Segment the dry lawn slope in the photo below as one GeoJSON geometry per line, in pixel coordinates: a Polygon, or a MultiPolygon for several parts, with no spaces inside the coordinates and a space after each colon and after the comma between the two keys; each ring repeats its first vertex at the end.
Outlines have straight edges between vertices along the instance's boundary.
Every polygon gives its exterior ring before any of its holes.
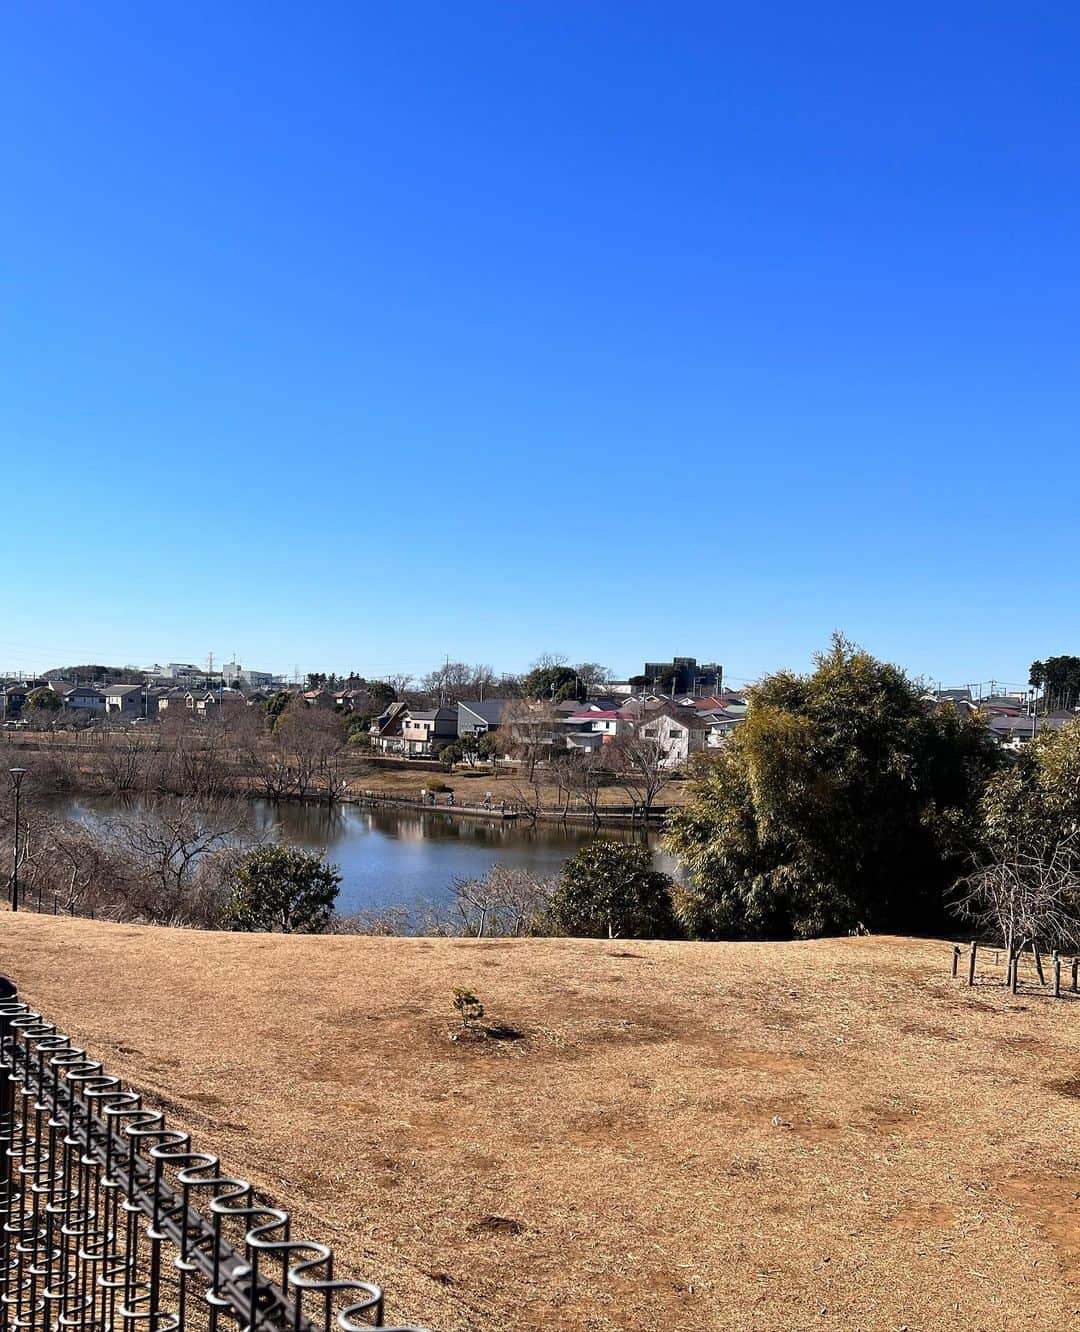
{"type": "Polygon", "coordinates": [[[891,938],[780,945],[698,945],[578,941],[476,941],[238,936],[3,915],[0,964],[26,997],[274,1197],[294,1209],[308,1229],[340,1246],[346,1269],[386,1285],[390,1314],[446,1332],[515,1329],[897,1330],[1066,1328],[1080,1323],[1080,1004],[950,981],[946,945],[891,938]],[[473,987],[496,1022],[520,1030],[522,1039],[448,1040],[452,986],[473,987]]]}

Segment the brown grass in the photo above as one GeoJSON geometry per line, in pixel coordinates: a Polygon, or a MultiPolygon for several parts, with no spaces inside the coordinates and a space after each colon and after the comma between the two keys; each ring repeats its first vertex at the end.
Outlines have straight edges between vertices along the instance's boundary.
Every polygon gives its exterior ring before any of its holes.
{"type": "MultiPolygon", "coordinates": [[[[368,790],[389,794],[416,796],[433,782],[441,782],[452,788],[458,803],[480,804],[489,790],[495,803],[503,799],[509,804],[514,803],[518,790],[524,790],[530,799],[535,799],[537,792],[520,773],[502,767],[496,776],[488,768],[471,769],[466,765],[458,765],[452,773],[427,771],[403,763],[399,765],[381,764],[359,768],[352,782],[353,791],[368,790]]],[[[689,782],[682,780],[673,780],[663,787],[656,803],[659,809],[683,804],[689,794],[689,782]]],[[[620,786],[614,783],[600,788],[599,805],[623,807],[633,804],[633,798],[620,786]]],[[[541,781],[537,787],[544,809],[559,810],[565,801],[565,795],[555,785],[541,781]]],[[[439,795],[440,805],[446,797],[439,795]]]]}
{"type": "Polygon", "coordinates": [[[822,1329],[998,1332],[1076,1325],[1080,1303],[1080,1177],[1079,1004],[950,981],[945,944],[881,938],[770,945],[248,937],[4,915],[1,963],[29,999],[127,1078],[167,1104],[177,1119],[343,1251],[343,1268],[385,1284],[391,1313],[448,1332],[513,1329],[822,1329]],[[452,986],[471,987],[488,1007],[488,1020],[521,1031],[522,1039],[449,1040],[452,986]]]}

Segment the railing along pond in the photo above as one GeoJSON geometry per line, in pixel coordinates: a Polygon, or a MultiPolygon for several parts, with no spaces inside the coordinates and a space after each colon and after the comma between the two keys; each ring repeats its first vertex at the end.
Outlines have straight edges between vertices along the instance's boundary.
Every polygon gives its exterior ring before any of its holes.
{"type": "Polygon", "coordinates": [[[288,1212],[258,1199],[251,1183],[224,1173],[217,1155],[193,1149],[189,1134],[167,1126],[163,1113],[143,1107],[141,1095],[104,1072],[103,1066],[16,997],[14,985],[0,977],[0,1329],[77,1329],[81,1332],[151,1332],[238,1327],[248,1332],[325,1332],[385,1326],[382,1290],[370,1282],[337,1277],[333,1251],[327,1245],[294,1237],[288,1212]]]}

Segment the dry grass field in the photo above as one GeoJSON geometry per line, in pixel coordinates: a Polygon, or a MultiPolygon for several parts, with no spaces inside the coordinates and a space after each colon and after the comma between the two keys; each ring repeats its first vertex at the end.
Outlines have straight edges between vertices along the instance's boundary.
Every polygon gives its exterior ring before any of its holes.
{"type": "Polygon", "coordinates": [[[442,1331],[688,1329],[879,1332],[1066,1328],[1080,1321],[1080,1004],[950,980],[946,944],[896,939],[857,939],[781,945],[694,945],[556,940],[496,941],[238,936],[3,915],[0,963],[30,1000],[273,1196],[295,1210],[307,1228],[341,1246],[344,1269],[384,1283],[391,1315],[442,1331]],[[492,1021],[519,1029],[521,1040],[450,1041],[450,990],[459,983],[476,989],[492,1021]]]}

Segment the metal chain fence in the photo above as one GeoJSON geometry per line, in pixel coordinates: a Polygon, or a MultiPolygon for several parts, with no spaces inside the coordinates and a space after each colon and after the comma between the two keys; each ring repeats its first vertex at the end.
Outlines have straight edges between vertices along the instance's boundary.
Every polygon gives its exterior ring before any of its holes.
{"type": "Polygon", "coordinates": [[[167,1332],[238,1327],[249,1332],[359,1332],[374,1325],[390,1332],[422,1332],[414,1328],[386,1328],[383,1291],[371,1282],[338,1277],[331,1247],[293,1236],[289,1213],[259,1200],[250,1182],[225,1174],[217,1155],[193,1149],[189,1134],[167,1125],[163,1113],[143,1107],[142,1098],[17,997],[13,984],[0,977],[0,1329],[76,1329],[81,1332],[167,1332]]]}

